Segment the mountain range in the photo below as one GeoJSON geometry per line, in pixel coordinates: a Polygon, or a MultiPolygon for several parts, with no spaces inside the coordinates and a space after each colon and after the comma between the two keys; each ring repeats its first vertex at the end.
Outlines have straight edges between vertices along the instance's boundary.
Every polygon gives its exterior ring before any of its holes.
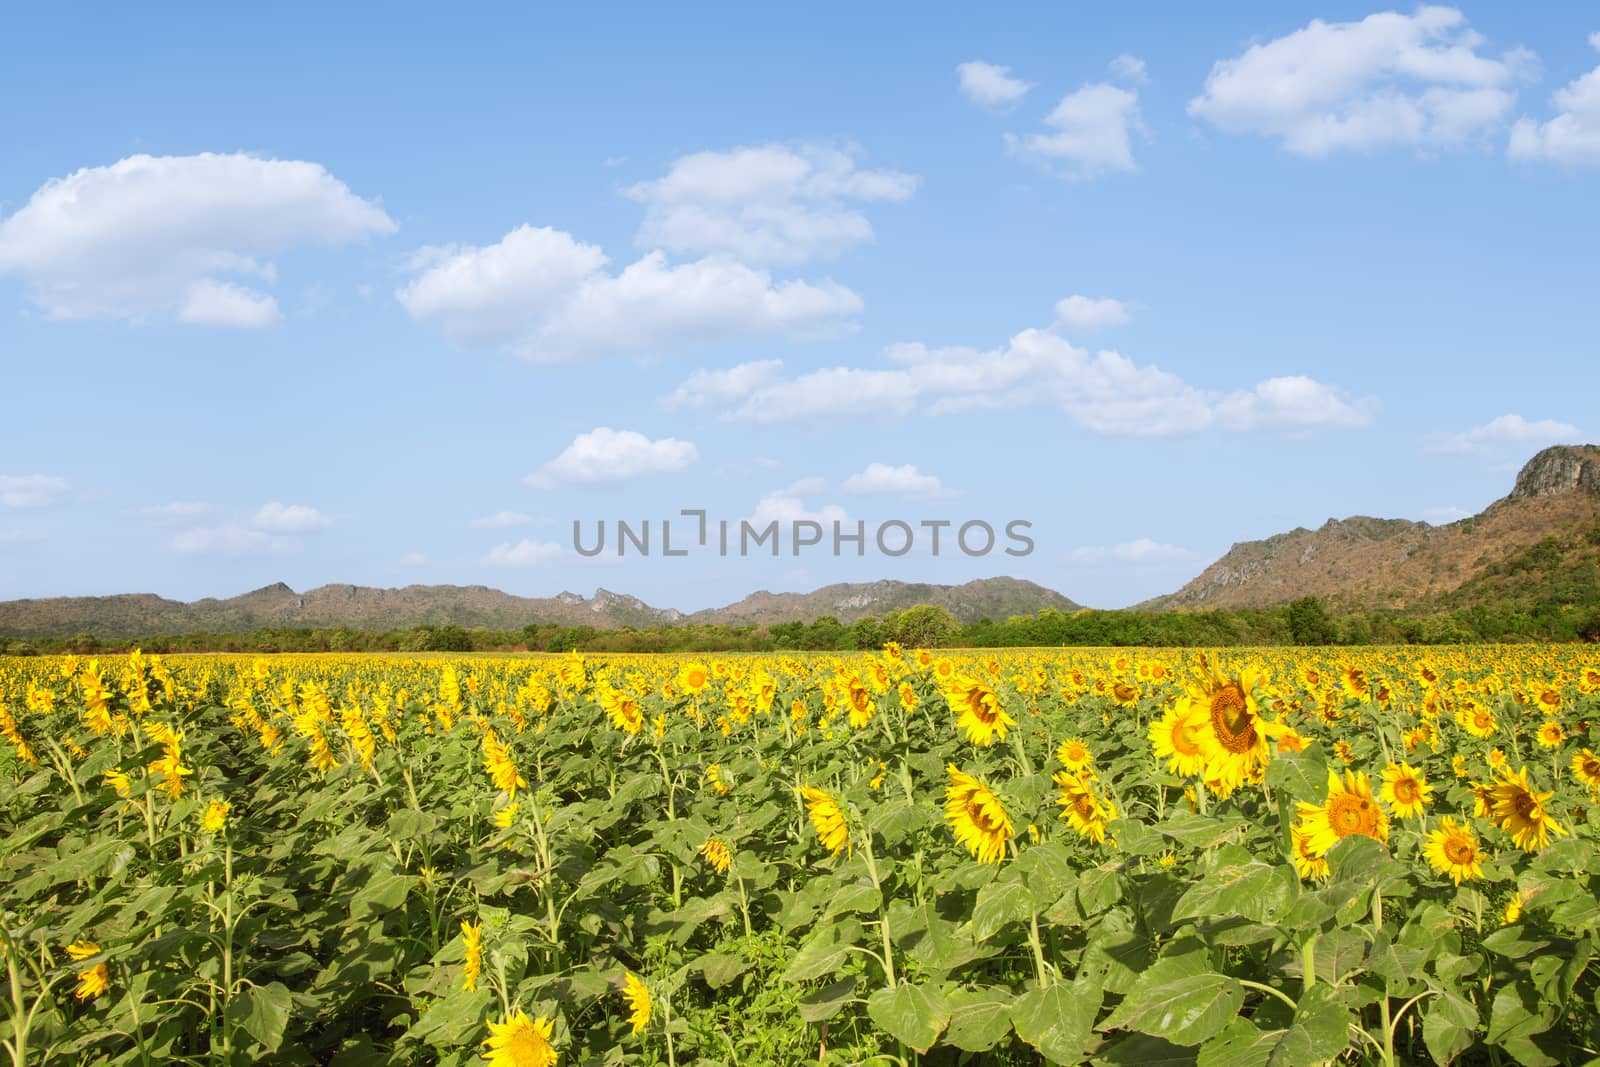
{"type": "MultiPolygon", "coordinates": [[[[1273,607],[1312,594],[1341,609],[1434,609],[1539,600],[1579,586],[1590,596],[1600,567],[1600,446],[1586,445],[1545,448],[1521,469],[1509,494],[1474,516],[1444,525],[1356,516],[1236,545],[1181,589],[1136,606],[1143,610],[1171,611],[1273,607]]],[[[648,605],[637,598],[599,588],[591,598],[568,592],[549,598],[524,598],[483,586],[412,586],[396,589],[331,584],[299,593],[281,582],[232,598],[181,602],[149,594],[31,599],[0,602],[0,636],[57,637],[83,633],[109,638],[196,632],[240,632],[272,627],[394,630],[445,624],[513,631],[535,622],[608,629],[676,624],[769,625],[832,616],[844,623],[928,603],[945,607],[964,623],[1081,607],[1059,592],[1017,578],[995,577],[953,586],[892,581],[834,584],[805,594],[758,591],[733,604],[689,614],[648,605]]]]}

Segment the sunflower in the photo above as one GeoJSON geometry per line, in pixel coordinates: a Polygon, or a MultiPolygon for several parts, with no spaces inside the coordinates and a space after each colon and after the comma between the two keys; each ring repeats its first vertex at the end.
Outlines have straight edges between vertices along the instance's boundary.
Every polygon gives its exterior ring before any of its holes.
{"type": "Polygon", "coordinates": [[[493,1067],[554,1067],[558,1061],[558,1056],[550,1041],[554,1021],[542,1018],[531,1019],[519,1008],[504,1023],[488,1022],[491,1036],[481,1043],[489,1049],[481,1058],[493,1067]]]}
{"type": "Polygon", "coordinates": [[[1088,838],[1098,844],[1104,843],[1107,823],[1118,815],[1110,799],[1097,797],[1091,783],[1093,773],[1057,772],[1053,779],[1062,792],[1056,803],[1064,809],[1060,817],[1067,818],[1080,835],[1088,838]]]}
{"type": "Polygon", "coordinates": [[[1501,829],[1510,834],[1514,843],[1528,853],[1537,851],[1547,845],[1551,833],[1562,834],[1568,832],[1546,813],[1544,803],[1554,794],[1536,792],[1529,781],[1525,766],[1515,774],[1503,771],[1492,790],[1493,802],[1490,815],[1501,829]]]}
{"type": "Polygon", "coordinates": [[[206,808],[202,816],[202,829],[208,833],[217,833],[225,828],[231,809],[231,804],[222,800],[213,800],[206,808]]]}
{"type": "Polygon", "coordinates": [[[919,700],[916,690],[909,682],[902,682],[898,687],[898,697],[903,708],[908,712],[913,710],[917,707],[919,700]]]}
{"type": "Polygon", "coordinates": [[[705,771],[705,779],[718,795],[725,795],[731,792],[731,787],[723,778],[721,774],[720,765],[716,763],[708,764],[705,771]]]}
{"type": "Polygon", "coordinates": [[[1246,782],[1255,780],[1270,757],[1268,738],[1282,734],[1286,728],[1262,717],[1254,691],[1260,680],[1259,672],[1248,666],[1231,678],[1212,667],[1203,654],[1200,658],[1201,672],[1197,683],[1186,686],[1188,698],[1206,712],[1208,728],[1200,733],[1207,778],[1217,783],[1222,793],[1227,794],[1246,782]]]}
{"type": "Polygon", "coordinates": [[[963,728],[969,741],[980,746],[990,745],[996,740],[1004,740],[1008,727],[1016,725],[1016,721],[1005,712],[994,689],[985,682],[969,676],[959,676],[946,686],[945,695],[952,711],[958,716],[957,725],[963,728]]]}
{"type": "Polygon", "coordinates": [[[1478,739],[1487,739],[1495,733],[1498,725],[1492,712],[1487,708],[1474,702],[1467,702],[1458,707],[1456,714],[1457,723],[1478,739]]]}
{"type": "Polygon", "coordinates": [[[1119,681],[1108,686],[1107,694],[1119,707],[1130,708],[1135,707],[1142,695],[1141,689],[1127,682],[1119,681]]]}
{"type": "Polygon", "coordinates": [[[1315,854],[1311,849],[1312,833],[1296,824],[1291,829],[1293,847],[1293,859],[1297,873],[1302,880],[1320,879],[1327,878],[1330,872],[1328,862],[1323,856],[1315,854]]]}
{"type": "Polygon", "coordinates": [[[1421,817],[1427,804],[1431,801],[1433,789],[1426,781],[1420,770],[1403,762],[1399,764],[1390,764],[1383,772],[1384,783],[1379,797],[1391,807],[1397,817],[1421,817]]]}
{"type": "Polygon", "coordinates": [[[1543,723],[1537,732],[1537,738],[1540,745],[1547,748],[1556,748],[1565,740],[1565,733],[1559,722],[1551,720],[1543,723]]]}
{"type": "Polygon", "coordinates": [[[861,729],[868,724],[876,712],[876,708],[871,691],[859,676],[853,674],[845,678],[841,683],[847,697],[848,719],[850,726],[855,729],[861,729]]]}
{"type": "Polygon", "coordinates": [[[1546,715],[1553,715],[1559,712],[1562,706],[1562,695],[1559,687],[1548,683],[1540,682],[1530,685],[1530,695],[1533,699],[1533,703],[1546,715]]]}
{"type": "Polygon", "coordinates": [[[710,672],[703,664],[696,662],[691,662],[683,665],[679,670],[675,680],[676,687],[691,696],[697,696],[704,690],[711,680],[710,672]]]}
{"type": "Polygon", "coordinates": [[[1570,764],[1575,777],[1592,791],[1600,793],[1600,757],[1590,749],[1585,748],[1574,754],[1570,764]]]}
{"type": "Polygon", "coordinates": [[[1302,827],[1309,835],[1307,847],[1313,855],[1322,856],[1338,841],[1353,835],[1364,835],[1386,843],[1388,839],[1388,821],[1382,809],[1373,796],[1367,773],[1346,770],[1342,781],[1337,772],[1330,770],[1328,796],[1323,806],[1300,802],[1296,806],[1302,827]]]}
{"type": "Polygon", "coordinates": [[[630,972],[626,974],[625,986],[623,992],[623,997],[629,1007],[629,1020],[632,1026],[632,1033],[638,1034],[647,1026],[651,1018],[652,1000],[648,988],[640,978],[630,972]]]}
{"type": "Polygon", "coordinates": [[[1471,829],[1450,816],[1442,816],[1438,828],[1428,834],[1423,853],[1435,870],[1450,877],[1455,884],[1481,877],[1482,852],[1471,829]]]}
{"type": "Polygon", "coordinates": [[[1182,777],[1190,777],[1201,773],[1205,765],[1205,755],[1201,738],[1206,728],[1205,710],[1194,705],[1185,695],[1160,719],[1151,723],[1148,733],[1156,758],[1167,760],[1169,773],[1182,777]]]}
{"type": "Polygon", "coordinates": [[[482,922],[473,923],[463,920],[460,925],[464,946],[463,989],[470,991],[475,991],[482,964],[482,922]]]}
{"type": "Polygon", "coordinates": [[[1507,902],[1502,913],[1502,925],[1510,925],[1517,922],[1521,918],[1523,903],[1521,893],[1514,893],[1507,902]]]}
{"type": "Polygon", "coordinates": [[[514,823],[520,811],[520,802],[514,802],[493,813],[493,820],[497,828],[504,829],[510,828],[514,823]]]}
{"type": "Polygon", "coordinates": [[[1003,858],[1006,845],[1014,834],[1014,825],[1000,801],[990,789],[974,777],[959,770],[953,763],[947,766],[950,782],[946,792],[945,816],[959,843],[966,847],[980,862],[999,863],[1003,858]]]}
{"type": "Polygon", "coordinates": [[[731,866],[731,850],[725,842],[715,838],[710,838],[702,845],[701,854],[714,869],[720,874],[726,874],[731,866]]]}
{"type": "Polygon", "coordinates": [[[482,741],[483,757],[483,765],[496,788],[513,796],[518,788],[526,788],[526,781],[519,773],[511,757],[509,747],[499,740],[493,729],[485,730],[482,741]]]}
{"type": "Polygon", "coordinates": [[[853,849],[843,811],[837,801],[828,793],[818,788],[807,786],[800,791],[805,802],[810,819],[822,844],[835,857],[842,851],[853,856],[853,849]]]}
{"type": "Polygon", "coordinates": [[[1082,738],[1069,738],[1061,743],[1056,752],[1058,759],[1068,771],[1076,773],[1082,771],[1093,763],[1095,757],[1082,738]]]}

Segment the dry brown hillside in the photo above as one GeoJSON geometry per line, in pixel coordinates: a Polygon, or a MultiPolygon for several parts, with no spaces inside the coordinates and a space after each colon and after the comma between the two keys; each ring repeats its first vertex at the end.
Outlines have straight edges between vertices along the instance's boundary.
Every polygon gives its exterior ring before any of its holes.
{"type": "Polygon", "coordinates": [[[1442,526],[1404,520],[1358,517],[1329,521],[1316,530],[1298,529],[1259,541],[1240,543],[1177,592],[1144,606],[1173,609],[1270,607],[1313,594],[1344,608],[1396,608],[1417,605],[1455,590],[1496,563],[1537,544],[1547,536],[1600,521],[1600,446],[1556,446],[1538,453],[1521,471],[1510,494],[1475,516],[1442,526]]]}

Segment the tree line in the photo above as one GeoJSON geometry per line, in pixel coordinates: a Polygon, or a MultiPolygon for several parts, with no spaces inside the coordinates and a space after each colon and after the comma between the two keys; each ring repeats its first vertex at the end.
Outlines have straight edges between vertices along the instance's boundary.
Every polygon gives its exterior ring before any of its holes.
{"type": "Polygon", "coordinates": [[[1336,612],[1317,597],[1306,597],[1279,608],[1172,612],[1045,609],[1033,615],[963,623],[943,607],[925,605],[846,623],[828,615],[812,621],[745,626],[677,624],[640,628],[603,629],[536,622],[512,631],[433,624],[381,632],[342,628],[266,628],[240,633],[151,634],[135,638],[106,639],[88,635],[24,639],[0,637],[0,655],[119,653],[138,647],[153,653],[206,652],[260,653],[295,652],[563,652],[571,650],[602,652],[852,651],[878,649],[891,640],[907,648],[1127,646],[1196,647],[1292,645],[1445,644],[1518,641],[1600,641],[1600,612],[1569,604],[1544,604],[1495,610],[1479,605],[1450,612],[1336,612]]]}

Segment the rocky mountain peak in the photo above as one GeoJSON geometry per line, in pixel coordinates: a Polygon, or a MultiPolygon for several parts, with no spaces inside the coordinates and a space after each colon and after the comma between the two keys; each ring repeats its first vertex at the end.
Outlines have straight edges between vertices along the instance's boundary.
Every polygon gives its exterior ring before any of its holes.
{"type": "Polygon", "coordinates": [[[1584,492],[1600,496],[1600,447],[1592,445],[1576,446],[1553,446],[1538,453],[1519,471],[1510,499],[1526,499],[1557,496],[1575,492],[1584,492]]]}

